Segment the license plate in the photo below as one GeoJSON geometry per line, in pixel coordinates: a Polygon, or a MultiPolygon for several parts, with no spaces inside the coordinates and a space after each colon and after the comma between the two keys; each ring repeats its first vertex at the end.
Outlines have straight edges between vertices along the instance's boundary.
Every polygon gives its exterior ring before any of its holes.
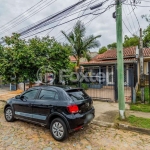
{"type": "Polygon", "coordinates": [[[88,114],[86,117],[86,121],[89,122],[90,121],[94,118],[93,114],[88,114]]]}

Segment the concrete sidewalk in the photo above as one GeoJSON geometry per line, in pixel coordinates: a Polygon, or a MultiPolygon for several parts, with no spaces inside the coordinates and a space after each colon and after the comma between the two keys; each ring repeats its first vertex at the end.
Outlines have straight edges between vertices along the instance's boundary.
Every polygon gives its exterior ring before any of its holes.
{"type": "MultiPolygon", "coordinates": [[[[95,113],[95,120],[102,121],[106,122],[113,123],[116,118],[117,115],[118,117],[119,110],[118,103],[112,103],[106,102],[94,101],[95,113]]],[[[131,115],[133,115],[137,117],[148,118],[150,119],[150,113],[143,112],[130,110],[130,105],[128,104],[125,105],[126,111],[126,115],[127,117],[131,115]]]]}
{"type": "MultiPolygon", "coordinates": [[[[118,109],[119,111],[118,104],[118,103],[103,102],[99,101],[94,101],[93,104],[94,102],[95,112],[95,120],[102,121],[106,122],[113,123],[115,119],[118,114],[118,109]]],[[[130,108],[129,104],[126,104],[125,106],[128,111],[130,108]]]]}
{"type": "Polygon", "coordinates": [[[22,90],[13,91],[3,90],[5,89],[0,89],[0,100],[6,100],[10,98],[15,97],[17,95],[21,94],[22,92],[22,90]]]}

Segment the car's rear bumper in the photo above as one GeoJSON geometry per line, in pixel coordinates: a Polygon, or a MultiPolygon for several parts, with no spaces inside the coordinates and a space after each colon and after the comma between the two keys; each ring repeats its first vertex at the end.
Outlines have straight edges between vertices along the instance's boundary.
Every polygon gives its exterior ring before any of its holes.
{"type": "Polygon", "coordinates": [[[77,130],[81,128],[91,122],[95,116],[95,111],[94,106],[92,109],[87,112],[83,114],[78,113],[76,114],[72,114],[72,116],[71,117],[67,116],[67,118],[66,118],[70,127],[70,131],[68,132],[72,132],[77,130]]]}

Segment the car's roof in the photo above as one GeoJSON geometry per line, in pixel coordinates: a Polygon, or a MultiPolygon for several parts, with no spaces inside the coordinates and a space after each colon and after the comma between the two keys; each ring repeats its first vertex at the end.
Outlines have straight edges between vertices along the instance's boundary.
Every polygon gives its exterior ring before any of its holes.
{"type": "Polygon", "coordinates": [[[78,89],[78,90],[83,88],[74,88],[73,88],[69,86],[63,85],[54,85],[56,86],[52,85],[44,85],[40,86],[36,86],[29,89],[51,89],[52,88],[58,90],[62,90],[62,89],[66,91],[73,90],[77,90],[78,89]]]}

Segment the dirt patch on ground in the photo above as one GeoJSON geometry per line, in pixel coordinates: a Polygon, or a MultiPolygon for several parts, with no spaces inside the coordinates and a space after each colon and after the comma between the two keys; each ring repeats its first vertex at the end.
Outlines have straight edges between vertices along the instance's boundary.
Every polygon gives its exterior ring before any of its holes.
{"type": "Polygon", "coordinates": [[[0,101],[0,116],[4,115],[3,114],[5,103],[5,102],[0,101]]]}
{"type": "Polygon", "coordinates": [[[23,92],[20,90],[16,90],[18,91],[4,91],[1,93],[0,94],[0,100],[6,100],[16,96],[17,95],[19,95],[23,92]]]}
{"type": "Polygon", "coordinates": [[[118,115],[118,111],[108,111],[106,112],[101,114],[99,117],[95,118],[97,120],[106,122],[113,123],[116,119],[118,115]]]}

